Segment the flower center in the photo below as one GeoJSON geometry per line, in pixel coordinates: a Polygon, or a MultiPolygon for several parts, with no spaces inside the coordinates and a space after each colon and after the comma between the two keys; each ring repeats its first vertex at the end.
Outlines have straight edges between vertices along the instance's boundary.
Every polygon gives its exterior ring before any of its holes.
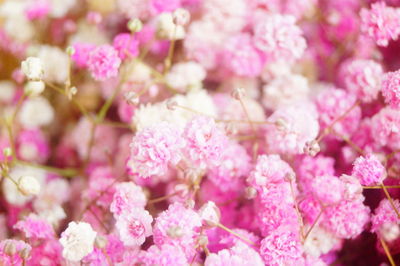
{"type": "Polygon", "coordinates": [[[128,228],[130,234],[135,237],[139,237],[143,235],[145,231],[145,229],[142,223],[138,219],[134,219],[129,223],[128,228]]]}

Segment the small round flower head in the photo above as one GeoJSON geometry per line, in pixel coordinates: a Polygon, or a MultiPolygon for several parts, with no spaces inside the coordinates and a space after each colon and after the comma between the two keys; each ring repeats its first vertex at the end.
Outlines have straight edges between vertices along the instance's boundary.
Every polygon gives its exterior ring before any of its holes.
{"type": "Polygon", "coordinates": [[[24,92],[31,97],[34,97],[40,95],[45,89],[45,85],[43,81],[29,81],[24,87],[24,92]]]}
{"type": "Polygon", "coordinates": [[[71,57],[71,58],[75,64],[78,68],[86,68],[88,65],[90,52],[97,47],[93,44],[87,43],[75,43],[73,46],[74,52],[71,57]]]}
{"type": "Polygon", "coordinates": [[[213,201],[209,201],[203,205],[199,210],[199,215],[205,224],[212,226],[215,226],[219,224],[221,214],[219,209],[213,201]]]}
{"type": "Polygon", "coordinates": [[[26,196],[38,195],[40,191],[40,185],[36,178],[32,176],[26,175],[22,176],[21,176],[18,181],[18,188],[21,193],[26,196]]]}
{"type": "Polygon", "coordinates": [[[145,241],[146,237],[152,235],[152,229],[151,224],[153,219],[149,212],[143,209],[139,208],[132,208],[122,213],[122,214],[117,217],[116,225],[121,241],[127,246],[138,246],[142,245],[145,241]]]}
{"type": "Polygon", "coordinates": [[[362,185],[366,186],[370,186],[374,185],[381,184],[386,177],[386,170],[385,168],[376,156],[372,154],[368,154],[367,156],[360,156],[355,160],[352,172],[352,176],[357,177],[362,185]]]}
{"type": "Polygon", "coordinates": [[[249,77],[256,77],[262,72],[265,61],[265,56],[258,50],[254,46],[250,34],[243,33],[230,37],[225,43],[224,48],[222,52],[223,62],[225,67],[229,70],[236,75],[240,76],[249,77]]]}
{"type": "Polygon", "coordinates": [[[400,20],[399,11],[395,8],[386,6],[385,1],[380,1],[372,4],[370,9],[363,8],[360,13],[361,21],[361,31],[372,39],[380,46],[387,46],[390,40],[397,40],[400,33],[400,20]]]}
{"type": "MultiPolygon", "coordinates": [[[[385,224],[392,225],[400,225],[400,220],[388,199],[382,199],[378,207],[374,210],[374,214],[372,215],[371,220],[372,225],[371,227],[371,231],[377,233],[381,233],[384,228],[385,224]]],[[[394,199],[396,200],[393,200],[394,205],[397,210],[400,210],[400,203],[398,199],[394,199]]]]}
{"type": "Polygon", "coordinates": [[[53,107],[50,104],[46,98],[40,96],[33,98],[29,99],[24,102],[18,115],[19,122],[26,128],[32,128],[39,127],[47,125],[51,123],[55,116],[53,107]]]}
{"type": "Polygon", "coordinates": [[[146,265],[151,265],[168,266],[172,265],[179,266],[186,266],[190,264],[188,259],[186,258],[185,254],[181,248],[176,246],[167,244],[164,244],[160,246],[153,245],[144,252],[139,255],[138,261],[146,265]]]}
{"type": "Polygon", "coordinates": [[[132,182],[123,182],[116,185],[112,203],[111,202],[110,211],[116,216],[120,215],[124,212],[129,212],[130,209],[135,208],[144,208],[147,200],[145,195],[141,187],[136,185],[132,182]]]}
{"type": "Polygon", "coordinates": [[[31,214],[24,218],[26,219],[20,221],[13,226],[13,228],[22,231],[27,238],[40,239],[50,239],[54,237],[55,233],[53,228],[51,224],[34,214],[31,214]]]}
{"type": "Polygon", "coordinates": [[[167,210],[163,212],[157,217],[153,230],[153,238],[156,245],[160,247],[165,244],[168,244],[180,247],[184,252],[187,258],[192,258],[195,252],[195,248],[196,240],[200,233],[200,228],[202,224],[201,218],[194,210],[186,208],[180,203],[174,203],[169,206],[167,210]]]}
{"type": "MultiPolygon", "coordinates": [[[[334,121],[340,117],[353,106],[356,102],[356,98],[354,95],[347,93],[343,90],[337,89],[326,89],[317,96],[316,103],[317,109],[319,113],[319,120],[321,128],[322,129],[329,127],[334,121]]],[[[332,128],[335,133],[339,135],[348,137],[352,135],[357,129],[361,118],[361,109],[359,106],[355,106],[351,111],[349,111],[341,121],[336,122],[332,128]]]]}
{"type": "Polygon", "coordinates": [[[185,152],[190,160],[196,165],[202,168],[219,164],[224,147],[228,141],[227,137],[222,130],[218,128],[214,120],[211,118],[203,116],[197,116],[188,123],[185,128],[183,133],[183,137],[186,141],[185,152]]]}
{"type": "Polygon", "coordinates": [[[319,201],[325,204],[335,204],[343,199],[344,189],[344,185],[339,178],[336,177],[336,176],[325,175],[321,176],[317,176],[312,182],[311,186],[312,192],[319,201]]]}
{"type": "Polygon", "coordinates": [[[264,238],[261,242],[260,250],[260,254],[264,261],[268,265],[274,266],[283,265],[300,265],[302,260],[302,256],[303,252],[300,240],[298,234],[285,229],[286,228],[279,228],[278,230],[271,232],[271,234],[264,238]]]}
{"type": "Polygon", "coordinates": [[[50,154],[50,149],[48,141],[44,135],[43,132],[37,129],[31,130],[24,130],[19,133],[16,143],[18,157],[23,160],[28,161],[34,162],[43,163],[47,160],[50,154]]]}
{"type": "Polygon", "coordinates": [[[306,42],[302,34],[302,30],[297,26],[295,17],[289,15],[271,14],[257,24],[255,25],[253,38],[255,46],[260,50],[266,53],[268,59],[275,62],[277,59],[281,59],[291,61],[298,59],[302,56],[304,51],[306,48],[306,42]]]}
{"type": "Polygon", "coordinates": [[[139,52],[139,43],[137,39],[131,34],[127,33],[121,33],[116,36],[115,37],[113,41],[113,46],[118,52],[119,56],[122,60],[126,58],[127,57],[134,57],[138,56],[139,52]]]}
{"type": "Polygon", "coordinates": [[[240,243],[228,249],[221,250],[217,253],[212,253],[208,255],[205,261],[204,266],[217,266],[232,265],[255,266],[260,266],[264,265],[263,261],[259,253],[252,248],[245,244],[240,243]]]}
{"type": "Polygon", "coordinates": [[[400,70],[393,72],[389,72],[384,75],[382,83],[382,93],[384,97],[385,101],[391,108],[396,109],[400,109],[400,70]]]}
{"type": "Polygon", "coordinates": [[[56,46],[45,45],[41,45],[38,52],[38,56],[41,60],[43,64],[44,70],[44,78],[47,82],[64,83],[68,77],[69,73],[69,57],[65,51],[56,46]]]}
{"type": "Polygon", "coordinates": [[[262,102],[265,107],[274,110],[281,106],[285,106],[302,101],[306,100],[310,90],[307,79],[304,76],[295,74],[287,74],[276,78],[271,81],[263,87],[263,95],[262,102]]]}
{"type": "Polygon", "coordinates": [[[356,95],[358,99],[362,101],[367,103],[373,101],[377,99],[381,84],[381,79],[383,74],[383,70],[382,66],[378,63],[372,60],[358,59],[354,59],[345,62],[341,67],[340,71],[344,84],[345,88],[352,94],[356,95]]]}
{"type": "Polygon", "coordinates": [[[108,45],[101,45],[96,48],[89,54],[88,63],[88,67],[94,79],[101,81],[114,77],[118,76],[118,70],[121,63],[121,60],[118,55],[118,51],[113,48],[112,46],[108,45]]]}
{"type": "Polygon", "coordinates": [[[60,242],[63,247],[62,254],[64,258],[68,260],[77,262],[87,255],[93,251],[95,238],[96,238],[96,232],[92,228],[90,224],[83,222],[70,222],[67,228],[61,235],[60,242]]]}
{"type": "Polygon", "coordinates": [[[285,182],[288,175],[295,175],[293,170],[288,163],[281,159],[279,155],[262,155],[258,157],[257,162],[255,168],[251,173],[247,181],[249,184],[258,190],[262,190],[264,186],[265,187],[275,183],[285,182]]]}
{"type": "Polygon", "coordinates": [[[22,257],[25,257],[25,261],[27,259],[25,255],[28,254],[28,258],[32,248],[29,244],[28,244],[23,241],[19,240],[10,239],[6,239],[0,242],[0,260],[3,264],[4,265],[23,265],[24,261],[22,257]],[[23,256],[20,255],[23,254],[23,256]]]}
{"type": "Polygon", "coordinates": [[[176,25],[180,25],[182,26],[187,25],[190,19],[190,13],[187,9],[181,8],[177,8],[173,13],[173,20],[176,25]]]}
{"type": "Polygon", "coordinates": [[[199,64],[190,60],[189,62],[184,62],[178,63],[173,65],[170,71],[166,74],[165,79],[167,84],[173,88],[183,92],[198,89],[202,87],[202,82],[206,76],[206,72],[204,68],[199,64]]]}
{"type": "Polygon", "coordinates": [[[131,148],[131,155],[127,166],[134,172],[145,178],[152,176],[157,176],[164,175],[167,171],[170,164],[177,164],[181,158],[181,154],[180,150],[183,145],[183,143],[180,137],[180,133],[178,129],[170,124],[163,122],[163,123],[147,128],[137,133],[130,146],[131,148]]]}
{"type": "Polygon", "coordinates": [[[357,237],[365,228],[369,221],[370,209],[363,204],[361,200],[355,200],[351,201],[343,201],[339,204],[335,206],[329,207],[325,211],[321,223],[326,229],[334,233],[337,237],[347,239],[351,239],[357,237]]]}
{"type": "Polygon", "coordinates": [[[389,107],[385,107],[372,117],[370,126],[372,138],[378,146],[387,146],[392,149],[396,150],[400,148],[400,126],[399,128],[400,122],[400,111],[393,109],[389,107]]]}
{"type": "Polygon", "coordinates": [[[42,62],[40,58],[34,57],[28,57],[26,60],[21,63],[21,69],[22,71],[28,79],[34,81],[38,81],[42,79],[43,77],[44,71],[42,62]]]}
{"type": "Polygon", "coordinates": [[[251,169],[251,158],[244,147],[238,143],[233,141],[229,141],[222,154],[221,162],[218,166],[214,166],[210,168],[207,174],[207,178],[217,186],[219,187],[221,191],[227,191],[238,190],[242,187],[244,179],[243,177],[247,176],[251,169]]]}
{"type": "Polygon", "coordinates": [[[340,176],[340,180],[343,182],[344,188],[344,192],[343,196],[345,200],[359,200],[363,201],[364,200],[364,196],[362,195],[363,189],[359,179],[353,176],[343,174],[343,175],[340,176]]]}
{"type": "Polygon", "coordinates": [[[305,145],[317,137],[319,129],[315,107],[311,104],[298,104],[277,109],[268,119],[270,123],[265,126],[265,139],[267,143],[269,151],[275,153],[301,154],[304,153],[305,145]]]}
{"type": "Polygon", "coordinates": [[[334,175],[335,171],[334,166],[335,161],[333,158],[320,155],[316,156],[317,157],[306,156],[296,161],[296,170],[298,179],[303,190],[307,190],[312,182],[315,176],[334,175]]]}
{"type": "Polygon", "coordinates": [[[157,21],[157,33],[158,37],[162,39],[173,40],[180,40],[184,38],[185,36],[185,29],[180,25],[176,25],[173,20],[173,15],[170,13],[163,13],[158,16],[157,21]]]}

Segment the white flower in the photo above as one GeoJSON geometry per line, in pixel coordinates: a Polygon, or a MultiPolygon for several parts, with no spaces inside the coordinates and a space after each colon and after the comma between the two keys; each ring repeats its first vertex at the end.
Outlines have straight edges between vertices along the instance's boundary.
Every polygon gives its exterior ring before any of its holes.
{"type": "Polygon", "coordinates": [[[5,22],[3,26],[3,28],[8,35],[10,37],[14,40],[18,41],[19,42],[26,42],[32,39],[35,34],[35,29],[31,22],[23,15],[19,15],[19,16],[12,17],[8,17],[5,22]]]}
{"type": "Polygon", "coordinates": [[[34,97],[40,95],[44,90],[45,89],[45,85],[43,81],[30,81],[25,85],[24,89],[25,93],[29,95],[30,96],[34,97]]]}
{"type": "Polygon", "coordinates": [[[54,116],[54,111],[52,107],[48,101],[41,96],[26,100],[22,106],[20,111],[18,115],[19,121],[25,128],[33,128],[47,125],[53,120],[54,116]]]}
{"type": "Polygon", "coordinates": [[[63,247],[62,254],[64,258],[68,260],[77,262],[93,251],[94,247],[94,243],[96,236],[96,232],[92,229],[91,225],[85,222],[70,222],[67,228],[61,235],[60,242],[63,247]]]}
{"type": "Polygon", "coordinates": [[[157,35],[161,38],[171,40],[180,40],[184,38],[185,36],[185,32],[184,28],[180,25],[178,25],[174,24],[173,19],[173,15],[170,13],[163,13],[158,16],[157,25],[157,35]]]}
{"type": "Polygon", "coordinates": [[[199,210],[199,215],[204,222],[210,226],[215,226],[219,224],[220,220],[220,211],[219,209],[214,202],[210,201],[209,201],[203,205],[199,210]]]}
{"type": "MultiPolygon", "coordinates": [[[[5,178],[2,184],[3,194],[8,203],[19,206],[23,205],[32,199],[32,195],[23,195],[20,190],[13,181],[12,182],[9,178],[5,178]]],[[[12,179],[17,183],[21,177],[25,176],[29,176],[35,178],[39,186],[39,188],[43,186],[46,175],[46,173],[42,170],[35,168],[23,166],[16,166],[11,170],[9,174],[12,179]]],[[[34,182],[36,181],[31,181],[34,182]]]]}
{"type": "Polygon", "coordinates": [[[35,177],[27,175],[23,176],[21,176],[18,181],[18,188],[23,195],[28,196],[34,195],[38,195],[40,191],[40,185],[38,181],[35,177]]]}
{"type": "Polygon", "coordinates": [[[185,62],[181,63],[175,64],[165,78],[167,84],[171,87],[180,91],[188,91],[194,89],[200,89],[202,86],[202,82],[206,76],[206,72],[204,68],[199,64],[195,62],[185,62]]]}
{"type": "Polygon", "coordinates": [[[339,240],[339,239],[334,236],[333,234],[318,226],[315,226],[312,230],[310,234],[307,238],[304,244],[304,249],[307,254],[312,256],[314,257],[318,257],[329,252],[334,246],[338,244],[339,240]]]}
{"type": "Polygon", "coordinates": [[[31,80],[37,81],[42,79],[44,70],[42,62],[40,58],[36,57],[28,57],[26,60],[21,63],[21,69],[28,79],[31,80]]]}
{"type": "Polygon", "coordinates": [[[47,81],[59,83],[64,83],[68,77],[69,71],[69,57],[64,51],[57,47],[53,46],[46,45],[41,45],[37,55],[39,59],[40,58],[43,63],[44,73],[44,77],[47,81]]]}

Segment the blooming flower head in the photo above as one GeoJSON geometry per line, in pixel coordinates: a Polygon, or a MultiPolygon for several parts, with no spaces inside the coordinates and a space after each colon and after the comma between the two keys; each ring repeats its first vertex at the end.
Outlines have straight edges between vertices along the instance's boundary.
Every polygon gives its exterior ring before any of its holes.
{"type": "Polygon", "coordinates": [[[89,56],[91,51],[97,47],[93,44],[87,43],[75,43],[73,46],[74,52],[71,57],[71,58],[75,64],[78,68],[86,68],[88,65],[89,56]]]}
{"type": "Polygon", "coordinates": [[[131,156],[128,165],[134,173],[137,173],[141,176],[146,178],[152,176],[163,175],[167,172],[169,164],[177,164],[181,158],[181,154],[180,150],[183,145],[183,143],[180,137],[180,133],[178,129],[172,125],[165,122],[148,128],[147,128],[137,133],[131,144],[131,156]]]}
{"type": "Polygon", "coordinates": [[[165,244],[168,244],[180,247],[184,252],[188,258],[192,258],[195,252],[194,248],[196,241],[196,239],[199,235],[202,222],[200,216],[193,210],[185,207],[180,203],[174,203],[169,206],[167,210],[163,212],[156,218],[156,222],[153,229],[153,238],[156,245],[160,247],[165,244]]]}
{"type": "Polygon", "coordinates": [[[223,131],[218,128],[214,120],[210,118],[203,116],[198,116],[191,120],[186,126],[183,133],[183,137],[186,141],[185,152],[190,160],[196,165],[202,168],[206,167],[210,165],[218,165],[220,162],[220,160],[223,149],[227,142],[227,138],[223,131]]]}
{"type": "Polygon", "coordinates": [[[260,254],[266,264],[275,266],[280,265],[284,265],[287,263],[294,265],[299,265],[301,262],[303,252],[300,241],[299,237],[296,233],[288,231],[282,228],[273,232],[261,241],[260,254]]]}
{"type": "Polygon", "coordinates": [[[145,210],[140,208],[133,208],[126,211],[117,217],[116,227],[119,233],[121,239],[125,246],[138,246],[142,245],[145,241],[146,237],[152,235],[152,228],[151,224],[153,220],[152,216],[145,210]]]}
{"type": "Polygon", "coordinates": [[[128,211],[133,208],[144,208],[146,204],[146,197],[141,187],[136,185],[132,182],[123,182],[115,185],[115,191],[112,202],[110,208],[111,212],[115,215],[121,215],[124,211],[128,211]]]}
{"type": "Polygon", "coordinates": [[[362,156],[358,157],[354,163],[352,174],[352,176],[357,177],[362,185],[368,186],[377,185],[381,184],[386,177],[386,170],[385,168],[376,156],[372,154],[368,154],[366,157],[362,156]]]}
{"type": "Polygon", "coordinates": [[[336,177],[336,176],[325,175],[321,176],[317,176],[312,182],[311,189],[312,187],[312,192],[319,201],[325,204],[335,204],[342,200],[344,192],[344,185],[339,178],[336,177]]]}
{"type": "Polygon", "coordinates": [[[396,109],[400,109],[400,70],[393,72],[389,72],[384,75],[382,83],[382,93],[384,97],[385,101],[391,108],[396,109]]]}
{"type": "Polygon", "coordinates": [[[42,61],[41,62],[40,58],[34,57],[28,57],[26,60],[21,63],[21,69],[22,71],[26,76],[29,80],[41,80],[43,76],[44,72],[42,61]]]}
{"type": "Polygon", "coordinates": [[[67,228],[61,235],[60,242],[63,248],[62,254],[65,259],[72,261],[80,261],[84,257],[93,251],[94,243],[96,236],[96,232],[92,229],[91,225],[85,222],[70,222],[67,228]]]}
{"type": "Polygon", "coordinates": [[[118,51],[113,48],[112,46],[108,45],[101,45],[96,48],[89,54],[88,63],[88,68],[92,75],[94,79],[101,81],[114,77],[118,76],[118,70],[121,63],[121,60],[118,55],[118,51]]]}
{"type": "Polygon", "coordinates": [[[127,56],[132,57],[136,57],[139,53],[139,46],[138,48],[139,43],[137,39],[135,37],[128,33],[123,33],[116,35],[113,41],[113,46],[118,52],[119,56],[122,60],[126,58],[127,56]]]}
{"type": "MultiPolygon", "coordinates": [[[[385,227],[391,226],[392,227],[398,227],[400,224],[400,220],[388,199],[383,199],[379,204],[379,205],[374,211],[374,213],[371,218],[372,228],[371,226],[371,231],[379,234],[380,235],[384,235],[385,231],[385,227]]],[[[392,202],[394,203],[394,207],[398,210],[400,209],[400,203],[398,199],[396,199],[392,202]]]]}
{"type": "Polygon", "coordinates": [[[372,4],[370,9],[363,8],[360,13],[361,19],[361,31],[366,35],[373,39],[379,46],[387,46],[390,40],[397,40],[400,33],[400,22],[399,11],[395,8],[386,6],[385,1],[381,1],[372,4]]]}
{"type": "Polygon", "coordinates": [[[25,219],[20,221],[13,226],[14,228],[23,232],[27,238],[40,239],[49,239],[54,237],[55,235],[53,227],[48,223],[44,220],[34,214],[29,214],[25,219]]]}
{"type": "Polygon", "coordinates": [[[357,96],[357,98],[364,102],[370,102],[377,99],[379,91],[380,91],[382,75],[383,75],[383,70],[382,66],[378,63],[372,60],[358,59],[353,59],[345,62],[340,70],[344,84],[345,88],[351,93],[357,96]]]}
{"type": "Polygon", "coordinates": [[[262,155],[258,157],[257,162],[255,168],[251,173],[247,181],[251,185],[258,189],[262,189],[262,188],[275,183],[285,182],[287,177],[290,175],[294,176],[294,172],[288,163],[281,159],[279,155],[262,155]]]}
{"type": "Polygon", "coordinates": [[[278,59],[282,59],[292,61],[301,57],[306,47],[306,42],[299,27],[295,24],[296,20],[292,15],[271,14],[257,24],[255,25],[253,38],[255,46],[266,54],[267,58],[274,62],[278,59]]]}
{"type": "Polygon", "coordinates": [[[139,255],[138,261],[143,263],[145,265],[153,265],[168,266],[172,265],[181,266],[185,266],[189,264],[189,260],[186,258],[185,254],[181,248],[173,245],[168,244],[164,244],[160,246],[152,245],[147,251],[143,252],[139,255]]]}

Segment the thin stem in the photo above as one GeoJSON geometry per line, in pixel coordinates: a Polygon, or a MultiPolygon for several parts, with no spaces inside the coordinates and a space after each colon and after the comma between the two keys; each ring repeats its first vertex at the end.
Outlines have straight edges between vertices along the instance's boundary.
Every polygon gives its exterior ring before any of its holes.
{"type": "Polygon", "coordinates": [[[98,122],[102,122],[107,114],[108,111],[112,105],[113,102],[116,97],[120,91],[122,87],[122,81],[117,88],[113,93],[112,96],[107,99],[107,100],[101,108],[97,116],[98,122]]]}
{"type": "Polygon", "coordinates": [[[11,121],[7,121],[5,122],[9,139],[11,149],[12,153],[12,160],[14,163],[17,159],[16,152],[16,148],[13,134],[12,130],[12,126],[11,121]]]}
{"type": "Polygon", "coordinates": [[[386,187],[382,182],[381,186],[385,194],[385,195],[389,201],[389,203],[390,203],[392,207],[399,219],[400,219],[400,214],[394,203],[394,202],[387,189],[386,188],[386,187]]]}
{"type": "MultiPolygon", "coordinates": [[[[363,189],[383,189],[382,186],[362,186],[363,189]]],[[[400,185],[385,185],[385,188],[400,188],[400,185]]]]}
{"type": "Polygon", "coordinates": [[[78,169],[72,168],[59,168],[51,166],[42,165],[34,163],[17,160],[16,163],[19,164],[28,166],[45,170],[49,172],[55,173],[65,177],[72,177],[76,176],[79,172],[78,169]]]}
{"type": "Polygon", "coordinates": [[[340,135],[336,133],[332,133],[336,136],[340,138],[344,141],[355,150],[360,154],[363,155],[365,155],[365,151],[357,145],[347,137],[345,136],[340,135]]]}
{"type": "Polygon", "coordinates": [[[178,194],[180,192],[175,192],[158,198],[152,199],[148,201],[148,204],[152,204],[160,202],[168,199],[178,194]]]}
{"type": "Polygon", "coordinates": [[[345,118],[355,107],[359,105],[359,101],[357,99],[354,104],[341,115],[334,120],[330,125],[323,130],[321,134],[317,139],[316,141],[318,142],[322,140],[324,137],[330,133],[334,125],[338,122],[339,122],[345,118]]]}
{"type": "Polygon", "coordinates": [[[218,227],[237,237],[237,238],[250,245],[254,247],[258,246],[255,244],[257,243],[255,243],[248,239],[244,237],[230,229],[223,225],[224,224],[219,223],[218,225],[217,223],[217,227],[218,227]]]}
{"type": "Polygon", "coordinates": [[[378,237],[386,254],[387,257],[391,265],[392,266],[396,266],[396,264],[393,258],[387,245],[384,240],[380,237],[378,237]]]}
{"type": "Polygon", "coordinates": [[[313,222],[311,226],[307,232],[304,237],[304,242],[305,242],[312,231],[313,229],[316,225],[323,213],[325,209],[326,208],[322,207],[320,212],[316,218],[313,222]]]}
{"type": "Polygon", "coordinates": [[[293,184],[291,179],[290,181],[290,188],[293,200],[294,200],[294,204],[295,208],[299,223],[300,223],[300,235],[304,241],[304,223],[303,218],[300,211],[295,194],[293,184]]]}
{"type": "Polygon", "coordinates": [[[164,74],[168,72],[171,66],[172,62],[172,58],[174,53],[175,43],[176,42],[175,37],[176,33],[177,25],[174,25],[173,37],[170,44],[167,57],[166,58],[164,64],[165,65],[164,74]]]}

